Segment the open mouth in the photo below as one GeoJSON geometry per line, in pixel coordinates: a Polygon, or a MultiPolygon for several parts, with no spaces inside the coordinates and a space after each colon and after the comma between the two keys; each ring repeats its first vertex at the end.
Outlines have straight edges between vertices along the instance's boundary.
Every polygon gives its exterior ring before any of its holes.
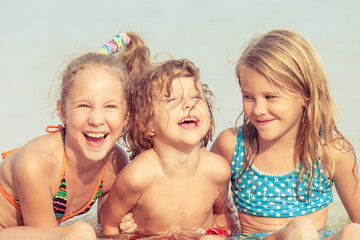
{"type": "Polygon", "coordinates": [[[182,127],[183,128],[188,129],[197,127],[198,125],[199,120],[197,118],[193,117],[189,117],[185,118],[178,123],[178,125],[182,127]]]}
{"type": "Polygon", "coordinates": [[[108,135],[108,133],[104,134],[106,133],[84,133],[85,138],[89,141],[94,142],[100,142],[104,140],[108,135]]]}

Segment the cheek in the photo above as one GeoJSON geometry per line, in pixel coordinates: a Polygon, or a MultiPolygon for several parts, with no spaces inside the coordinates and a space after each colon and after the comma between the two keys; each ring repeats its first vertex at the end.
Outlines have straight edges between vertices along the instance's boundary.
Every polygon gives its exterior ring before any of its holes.
{"type": "Polygon", "coordinates": [[[249,116],[252,110],[252,103],[244,101],[243,102],[243,111],[245,114],[245,115],[249,116]]]}
{"type": "Polygon", "coordinates": [[[111,126],[115,130],[120,130],[122,131],[124,126],[127,124],[127,112],[125,108],[121,111],[116,113],[109,113],[107,116],[107,121],[111,126]]]}
{"type": "Polygon", "coordinates": [[[77,111],[68,111],[66,115],[66,117],[65,121],[68,127],[69,126],[80,127],[84,125],[85,121],[86,123],[88,119],[88,114],[87,112],[77,111]]]}
{"type": "Polygon", "coordinates": [[[292,115],[297,116],[301,116],[303,111],[303,109],[302,102],[298,101],[294,100],[283,101],[282,104],[278,104],[273,106],[273,111],[283,115],[285,116],[292,115]]]}

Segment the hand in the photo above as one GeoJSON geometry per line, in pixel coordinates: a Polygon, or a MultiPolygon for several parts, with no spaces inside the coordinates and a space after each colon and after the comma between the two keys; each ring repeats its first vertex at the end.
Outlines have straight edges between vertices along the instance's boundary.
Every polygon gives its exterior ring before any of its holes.
{"type": "Polygon", "coordinates": [[[206,230],[202,228],[199,228],[194,232],[199,233],[203,235],[206,233],[206,230]]]}
{"type": "Polygon", "coordinates": [[[120,224],[119,222],[119,226],[121,233],[132,233],[136,231],[137,226],[134,220],[133,216],[134,215],[130,212],[122,218],[120,224]]]}

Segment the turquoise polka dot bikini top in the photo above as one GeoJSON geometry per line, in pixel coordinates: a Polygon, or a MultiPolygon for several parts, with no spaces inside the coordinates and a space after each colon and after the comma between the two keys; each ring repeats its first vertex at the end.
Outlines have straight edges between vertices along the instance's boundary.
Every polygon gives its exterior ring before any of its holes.
{"type": "Polygon", "coordinates": [[[231,165],[231,169],[232,175],[231,179],[234,203],[239,210],[247,214],[266,217],[292,217],[299,216],[315,212],[325,207],[333,201],[332,186],[331,182],[325,175],[320,161],[318,161],[314,169],[314,174],[313,183],[310,191],[309,200],[307,200],[307,185],[306,181],[301,181],[296,192],[297,177],[301,168],[301,163],[298,168],[284,174],[279,175],[271,174],[263,172],[252,165],[251,169],[247,169],[239,180],[238,178],[243,169],[245,152],[244,141],[240,127],[237,135],[234,154],[231,165]]]}

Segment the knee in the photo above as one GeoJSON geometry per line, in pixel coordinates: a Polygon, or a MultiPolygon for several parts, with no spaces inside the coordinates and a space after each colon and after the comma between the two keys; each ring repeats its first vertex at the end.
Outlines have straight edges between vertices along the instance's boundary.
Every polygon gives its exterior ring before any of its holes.
{"type": "Polygon", "coordinates": [[[308,218],[303,216],[298,216],[300,217],[296,217],[291,220],[286,227],[287,228],[300,230],[298,231],[313,231],[317,232],[317,231],[312,221],[308,218]]]}
{"type": "Polygon", "coordinates": [[[340,239],[359,239],[360,237],[360,224],[356,223],[350,223],[348,224],[347,224],[341,229],[340,234],[340,239]]]}
{"type": "Polygon", "coordinates": [[[306,240],[315,239],[319,239],[319,236],[317,231],[314,225],[311,220],[306,217],[302,216],[300,216],[291,220],[285,228],[280,232],[282,237],[280,238],[283,239],[308,239],[306,240]]]}
{"type": "Polygon", "coordinates": [[[66,233],[63,239],[64,240],[96,240],[96,234],[94,229],[90,224],[83,222],[74,222],[73,224],[65,226],[63,227],[67,227],[66,233]]]}

